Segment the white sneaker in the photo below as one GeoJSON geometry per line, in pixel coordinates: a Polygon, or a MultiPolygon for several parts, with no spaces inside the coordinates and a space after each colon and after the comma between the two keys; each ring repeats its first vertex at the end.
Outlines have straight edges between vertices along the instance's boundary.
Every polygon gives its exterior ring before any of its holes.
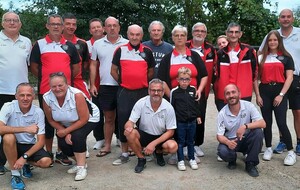
{"type": "Polygon", "coordinates": [[[187,156],[188,154],[187,148],[186,145],[183,149],[183,152],[184,156],[187,156]]]}
{"type": "Polygon", "coordinates": [[[196,152],[197,156],[202,157],[204,156],[204,152],[201,150],[200,146],[194,146],[195,154],[196,152]]]}
{"type": "Polygon", "coordinates": [[[195,160],[198,165],[201,161],[200,160],[200,157],[199,159],[196,153],[194,153],[195,160]]]}
{"type": "Polygon", "coordinates": [[[87,169],[85,168],[78,168],[76,173],[75,180],[76,181],[84,180],[86,178],[87,174],[87,169]]]}
{"type": "Polygon", "coordinates": [[[273,153],[273,151],[271,147],[268,147],[265,151],[263,156],[263,160],[268,161],[270,161],[272,157],[273,153]]]}
{"type": "Polygon", "coordinates": [[[223,162],[223,160],[219,155],[217,158],[217,161],[222,162],[223,162]]]}
{"type": "Polygon", "coordinates": [[[168,160],[168,164],[172,165],[176,165],[177,161],[178,161],[177,157],[177,153],[173,154],[172,154],[170,158],[168,160]]]}
{"type": "MultiPolygon", "coordinates": [[[[75,165],[66,171],[68,172],[66,173],[72,174],[77,173],[78,169],[77,165],[75,165]]],[[[85,165],[85,169],[88,167],[86,163],[85,165]]]]}
{"type": "Polygon", "coordinates": [[[177,163],[178,170],[181,171],[185,171],[186,170],[186,166],[185,165],[184,160],[180,161],[177,163]]]}
{"type": "Polygon", "coordinates": [[[284,161],[284,165],[289,166],[291,166],[295,164],[296,162],[296,157],[297,157],[294,151],[292,150],[290,151],[289,151],[287,156],[285,157],[284,161]]]}
{"type": "Polygon", "coordinates": [[[97,141],[93,147],[94,150],[100,150],[104,145],[105,141],[103,140],[99,140],[101,141],[97,141]]]}
{"type": "Polygon", "coordinates": [[[196,170],[198,169],[198,166],[196,161],[191,159],[189,162],[191,169],[196,170]]]}
{"type": "Polygon", "coordinates": [[[88,149],[89,149],[88,145],[87,144],[86,151],[86,158],[89,158],[90,154],[88,149]]]}

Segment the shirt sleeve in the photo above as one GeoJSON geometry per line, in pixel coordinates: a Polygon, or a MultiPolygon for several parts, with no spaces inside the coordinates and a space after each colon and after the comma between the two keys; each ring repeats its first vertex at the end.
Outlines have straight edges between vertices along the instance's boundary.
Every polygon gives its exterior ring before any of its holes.
{"type": "Polygon", "coordinates": [[[251,121],[257,121],[263,119],[262,115],[260,114],[258,110],[251,102],[247,102],[250,109],[249,108],[250,112],[251,121]]]}
{"type": "Polygon", "coordinates": [[[70,54],[71,64],[77,64],[81,61],[80,58],[79,53],[78,53],[76,48],[73,44],[69,44],[70,52],[70,54]]]}
{"type": "Polygon", "coordinates": [[[221,110],[218,114],[217,119],[217,135],[222,135],[222,137],[225,133],[225,127],[224,122],[225,124],[224,117],[224,113],[225,115],[224,111],[221,110]]]}
{"type": "Polygon", "coordinates": [[[6,125],[13,111],[12,107],[14,107],[9,103],[5,103],[2,107],[0,113],[0,121],[1,121],[6,125]]]}
{"type": "Polygon", "coordinates": [[[39,107],[37,110],[37,114],[36,112],[38,118],[37,119],[37,125],[39,128],[38,133],[36,134],[40,135],[45,134],[45,117],[43,112],[39,107]]]}
{"type": "Polygon", "coordinates": [[[143,105],[142,107],[142,102],[139,100],[134,106],[132,110],[130,115],[129,120],[135,123],[139,120],[141,116],[142,109],[143,105]]]}
{"type": "Polygon", "coordinates": [[[40,49],[38,43],[39,42],[36,42],[33,47],[31,51],[30,58],[30,62],[35,62],[33,63],[41,64],[41,54],[40,49]]]}
{"type": "Polygon", "coordinates": [[[148,65],[148,68],[152,68],[155,67],[156,63],[154,57],[153,58],[153,54],[151,50],[152,49],[150,49],[146,47],[144,47],[144,51],[146,55],[146,61],[148,65]]]}
{"type": "Polygon", "coordinates": [[[175,112],[172,106],[170,105],[171,106],[167,108],[167,112],[166,123],[166,129],[176,129],[177,127],[176,121],[176,117],[175,112]]]}
{"type": "Polygon", "coordinates": [[[113,64],[119,67],[120,67],[120,62],[121,52],[121,48],[118,48],[114,53],[112,63],[113,64]]]}

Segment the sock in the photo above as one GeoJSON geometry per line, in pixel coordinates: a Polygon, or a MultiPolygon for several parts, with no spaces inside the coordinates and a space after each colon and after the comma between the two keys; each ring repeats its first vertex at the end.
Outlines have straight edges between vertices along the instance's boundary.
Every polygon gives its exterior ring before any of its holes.
{"type": "Polygon", "coordinates": [[[14,176],[21,176],[20,172],[18,171],[20,170],[11,170],[11,175],[14,176]]]}
{"type": "Polygon", "coordinates": [[[130,155],[126,152],[127,153],[122,153],[122,156],[127,157],[130,155]]]}
{"type": "Polygon", "coordinates": [[[84,166],[77,166],[78,169],[84,169],[86,167],[84,166]]]}

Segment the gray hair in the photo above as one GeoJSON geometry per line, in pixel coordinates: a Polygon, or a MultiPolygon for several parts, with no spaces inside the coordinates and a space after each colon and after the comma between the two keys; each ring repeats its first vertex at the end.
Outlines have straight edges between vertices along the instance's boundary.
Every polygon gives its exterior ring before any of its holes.
{"type": "Polygon", "coordinates": [[[172,33],[173,36],[177,31],[181,31],[185,33],[186,36],[188,33],[187,28],[181,25],[176,25],[173,29],[171,33],[172,33]]]}
{"type": "Polygon", "coordinates": [[[61,22],[61,24],[63,24],[63,20],[62,16],[61,16],[57,14],[52,14],[48,16],[47,20],[47,24],[50,24],[50,18],[60,18],[61,22]]]}
{"type": "Polygon", "coordinates": [[[6,15],[11,14],[15,14],[19,20],[21,22],[20,18],[18,14],[12,11],[11,11],[4,13],[2,17],[2,24],[4,22],[5,18],[6,15]]]}
{"type": "Polygon", "coordinates": [[[162,28],[163,34],[165,32],[165,28],[162,22],[155,20],[156,21],[152,21],[149,26],[148,28],[148,32],[150,33],[152,26],[156,24],[159,24],[162,28]]]}
{"type": "Polygon", "coordinates": [[[22,87],[26,86],[31,88],[33,93],[34,94],[35,94],[35,90],[33,86],[29,83],[28,82],[24,82],[19,84],[18,84],[16,88],[16,94],[19,92],[20,88],[21,87],[22,87]]]}
{"type": "Polygon", "coordinates": [[[241,26],[237,23],[233,22],[229,24],[227,28],[227,32],[231,31],[230,30],[230,28],[234,27],[238,27],[240,32],[241,30],[241,26]]]}
{"type": "Polygon", "coordinates": [[[207,28],[205,24],[201,22],[197,22],[197,23],[193,25],[192,30],[193,31],[194,31],[196,27],[200,26],[204,26],[204,27],[207,32],[207,28]]]}
{"type": "Polygon", "coordinates": [[[163,91],[164,89],[164,82],[161,80],[157,78],[152,79],[149,83],[148,89],[149,88],[150,89],[151,84],[161,84],[162,86],[163,91]]]}

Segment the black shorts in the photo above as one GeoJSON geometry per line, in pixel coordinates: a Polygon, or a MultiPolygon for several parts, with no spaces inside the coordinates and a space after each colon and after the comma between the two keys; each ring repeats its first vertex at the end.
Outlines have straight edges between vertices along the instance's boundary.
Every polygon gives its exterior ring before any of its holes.
{"type": "MultiPolygon", "coordinates": [[[[49,152],[48,154],[42,147],[41,149],[36,152],[27,159],[28,161],[32,161],[36,162],[45,157],[49,157],[50,158],[49,152]]],[[[34,144],[23,144],[17,143],[17,146],[18,158],[22,156],[23,156],[24,153],[30,149],[31,149],[32,146],[34,146],[34,144]]]]}
{"type": "Polygon", "coordinates": [[[116,109],[117,105],[117,94],[119,86],[118,86],[100,85],[100,88],[99,92],[98,97],[100,108],[101,110],[106,111],[112,111],[116,109]]]}
{"type": "Polygon", "coordinates": [[[289,108],[293,110],[299,110],[300,108],[300,76],[294,75],[293,81],[291,85],[288,93],[289,103],[289,108]]]}
{"type": "MultiPolygon", "coordinates": [[[[142,147],[146,147],[147,145],[161,136],[162,135],[152,135],[147,133],[143,131],[138,129],[139,135],[140,133],[140,138],[139,140],[142,147]]],[[[162,147],[162,145],[165,142],[158,144],[155,148],[160,150],[164,149],[162,147]]]]}

